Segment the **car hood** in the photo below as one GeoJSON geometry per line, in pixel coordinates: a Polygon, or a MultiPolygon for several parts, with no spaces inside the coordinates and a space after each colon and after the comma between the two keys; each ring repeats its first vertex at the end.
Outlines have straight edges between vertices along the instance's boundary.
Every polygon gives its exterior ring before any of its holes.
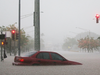
{"type": "Polygon", "coordinates": [[[67,61],[71,64],[69,65],[82,65],[82,63],[74,61],[69,61],[71,60],[67,61]]]}

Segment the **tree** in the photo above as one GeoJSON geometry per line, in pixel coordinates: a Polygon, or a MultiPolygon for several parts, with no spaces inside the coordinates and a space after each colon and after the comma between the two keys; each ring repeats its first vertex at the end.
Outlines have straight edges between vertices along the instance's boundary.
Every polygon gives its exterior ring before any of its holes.
{"type": "Polygon", "coordinates": [[[74,38],[70,38],[68,36],[64,43],[62,47],[64,50],[69,49],[71,49],[75,44],[76,46],[77,42],[74,38]]]}
{"type": "MultiPolygon", "coordinates": [[[[30,41],[29,37],[31,36],[26,36],[25,33],[24,29],[21,29],[20,32],[20,40],[21,38],[20,46],[23,51],[24,49],[23,50],[24,46],[28,45],[29,47],[28,43],[29,45],[29,39],[30,41]]],[[[15,40],[16,46],[15,47],[11,45],[11,47],[10,45],[10,40],[12,45],[13,41],[11,38],[10,38],[5,39],[9,42],[8,43],[6,46],[7,52],[11,52],[10,51],[10,46],[14,52],[16,54],[17,51],[16,51],[18,48],[18,41],[15,40]]],[[[14,26],[16,25],[13,24],[8,26],[7,27],[3,26],[0,27],[2,30],[3,31],[10,31],[10,33],[13,29],[14,30],[18,33],[18,28],[14,26]]]]}
{"type": "Polygon", "coordinates": [[[91,37],[92,38],[86,37],[83,39],[83,38],[79,40],[78,41],[78,47],[83,49],[84,50],[88,50],[88,52],[92,51],[93,53],[93,50],[97,50],[100,45],[99,44],[99,43],[97,39],[94,39],[91,37]]]}

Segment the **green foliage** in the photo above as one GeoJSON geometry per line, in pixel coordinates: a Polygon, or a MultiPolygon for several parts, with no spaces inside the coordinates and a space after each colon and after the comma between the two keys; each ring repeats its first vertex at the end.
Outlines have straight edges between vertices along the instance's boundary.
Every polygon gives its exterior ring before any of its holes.
{"type": "MultiPolygon", "coordinates": [[[[23,47],[25,43],[27,43],[26,39],[27,40],[29,39],[25,36],[25,32],[24,29],[21,29],[20,31],[20,35],[21,41],[20,46],[22,46],[23,47]]],[[[15,27],[14,23],[13,25],[10,25],[6,27],[7,32],[8,31],[10,31],[15,30],[18,34],[18,29],[19,28],[15,27]]]]}
{"type": "Polygon", "coordinates": [[[70,48],[77,44],[77,40],[76,42],[75,38],[71,38],[67,37],[66,41],[65,39],[63,46],[61,47],[65,50],[70,48]]]}
{"type": "MultiPolygon", "coordinates": [[[[30,41],[29,37],[31,36],[26,36],[25,33],[24,29],[21,29],[20,32],[20,40],[21,38],[20,42],[20,46],[23,51],[24,49],[23,48],[27,46],[31,46],[29,45],[32,44],[33,40],[32,38],[30,43],[30,41]]],[[[17,27],[15,27],[15,24],[13,24],[6,27],[4,26],[0,26],[0,29],[3,31],[10,31],[10,33],[13,29],[14,30],[18,33],[19,32],[17,27]]],[[[9,46],[10,42],[9,38],[7,38],[8,44],[7,46],[6,44],[6,48],[10,48],[10,44],[9,46]]],[[[11,46],[13,50],[13,48],[14,48],[18,49],[18,45],[16,45],[16,47],[11,46]]],[[[15,40],[15,43],[18,44],[18,42],[19,41],[15,40]]],[[[11,43],[12,45],[13,40],[10,38],[12,42],[11,43]]],[[[30,49],[30,47],[26,47],[29,49],[30,49]]],[[[32,46],[32,47],[33,47],[34,46],[32,46]]]]}

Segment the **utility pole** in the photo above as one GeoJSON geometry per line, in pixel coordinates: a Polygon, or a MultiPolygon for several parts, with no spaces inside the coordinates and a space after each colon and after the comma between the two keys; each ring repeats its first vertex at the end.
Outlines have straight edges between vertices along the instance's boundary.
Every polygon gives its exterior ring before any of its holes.
{"type": "Polygon", "coordinates": [[[35,37],[34,35],[35,40],[35,44],[33,45],[35,45],[35,49],[36,51],[40,51],[40,0],[35,0],[35,6],[34,19],[35,32],[35,37]]]}
{"type": "Polygon", "coordinates": [[[20,6],[21,0],[19,0],[19,20],[18,18],[19,24],[19,32],[18,43],[18,56],[20,56],[20,9],[21,7],[20,6]]]}

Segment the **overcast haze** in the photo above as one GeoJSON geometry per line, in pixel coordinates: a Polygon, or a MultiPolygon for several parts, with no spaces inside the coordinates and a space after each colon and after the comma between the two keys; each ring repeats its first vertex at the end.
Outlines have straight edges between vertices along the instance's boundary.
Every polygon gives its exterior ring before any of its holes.
{"type": "MultiPolygon", "coordinates": [[[[76,28],[77,27],[84,28],[82,29],[87,29],[87,31],[91,30],[90,31],[100,35],[100,23],[96,24],[95,17],[96,14],[100,14],[100,0],[40,0],[40,28],[41,33],[44,33],[44,37],[43,38],[50,41],[54,40],[60,42],[64,40],[67,36],[71,36],[73,37],[77,35],[70,32],[73,32],[78,33],[85,32],[87,32],[86,31],[76,28]]],[[[16,26],[18,27],[18,1],[20,0],[0,0],[0,26],[4,25],[5,26],[9,26],[7,25],[14,24],[16,22],[17,22],[16,26]]],[[[28,14],[32,14],[34,11],[34,0],[21,0],[21,16],[24,15],[28,14]]],[[[32,35],[33,38],[34,36],[34,27],[30,27],[33,26],[33,16],[31,15],[32,16],[22,19],[21,20],[21,28],[24,28],[27,34],[32,35]],[[30,28],[27,28],[28,27],[30,28]]]]}

